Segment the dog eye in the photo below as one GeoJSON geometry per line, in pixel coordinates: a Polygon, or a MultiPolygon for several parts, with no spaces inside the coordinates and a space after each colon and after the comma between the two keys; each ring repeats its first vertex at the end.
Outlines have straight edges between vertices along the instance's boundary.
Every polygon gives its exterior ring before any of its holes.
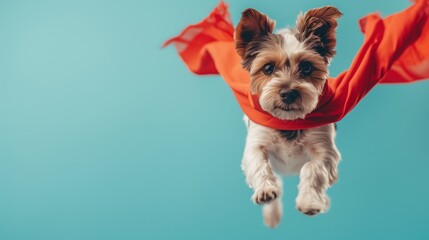
{"type": "Polygon", "coordinates": [[[311,63],[309,62],[302,62],[299,67],[299,72],[304,75],[309,75],[313,71],[313,67],[311,63]]]}
{"type": "Polygon", "coordinates": [[[263,68],[263,73],[268,76],[272,74],[274,72],[275,68],[273,63],[267,63],[269,64],[265,64],[263,68]]]}

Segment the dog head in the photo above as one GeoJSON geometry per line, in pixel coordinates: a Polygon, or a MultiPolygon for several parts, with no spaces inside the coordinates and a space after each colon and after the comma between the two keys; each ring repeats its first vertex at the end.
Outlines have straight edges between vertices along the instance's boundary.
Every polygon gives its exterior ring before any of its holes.
{"type": "Polygon", "coordinates": [[[241,19],[235,30],[235,46],[237,53],[241,56],[243,66],[251,75],[250,86],[252,94],[258,94],[261,107],[272,115],[280,119],[287,120],[302,119],[316,108],[319,97],[322,93],[329,74],[328,69],[329,64],[335,53],[336,38],[335,33],[338,18],[342,15],[336,7],[323,7],[310,10],[305,13],[299,15],[296,24],[296,28],[290,29],[284,29],[275,34],[273,32],[276,23],[263,14],[253,9],[248,9],[243,12],[241,19]]]}

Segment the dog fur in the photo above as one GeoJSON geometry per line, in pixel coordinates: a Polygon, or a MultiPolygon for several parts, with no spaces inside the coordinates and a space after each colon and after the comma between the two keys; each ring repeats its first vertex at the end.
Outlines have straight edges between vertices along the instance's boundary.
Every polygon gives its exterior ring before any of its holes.
{"type": "MultiPolygon", "coordinates": [[[[335,53],[337,19],[342,15],[337,8],[328,6],[309,10],[305,13],[299,15],[296,24],[296,28],[286,29],[273,33],[275,22],[263,14],[253,9],[245,10],[235,32],[235,45],[237,53],[241,56],[243,66],[251,75],[250,83],[251,91],[259,96],[259,103],[264,110],[277,118],[287,120],[303,119],[309,113],[315,109],[329,74],[328,67],[331,60],[335,53]]],[[[282,178],[278,175],[288,175],[299,174],[300,180],[298,187],[299,192],[296,201],[297,209],[307,215],[314,215],[327,211],[330,203],[326,191],[337,179],[337,167],[341,157],[335,143],[336,128],[334,124],[330,124],[315,128],[302,130],[284,130],[272,129],[253,122],[245,116],[244,120],[248,129],[248,133],[242,163],[242,168],[248,184],[254,191],[252,198],[255,204],[263,204],[263,218],[266,225],[273,228],[278,225],[282,216],[282,178]]]]}

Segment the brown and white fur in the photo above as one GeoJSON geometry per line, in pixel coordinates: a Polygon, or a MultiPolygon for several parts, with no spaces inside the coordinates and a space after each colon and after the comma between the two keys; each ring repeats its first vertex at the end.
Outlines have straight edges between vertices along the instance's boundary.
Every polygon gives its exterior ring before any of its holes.
{"type": "MultiPolygon", "coordinates": [[[[334,47],[336,43],[335,32],[337,25],[337,18],[342,15],[335,7],[323,7],[310,10],[298,16],[296,28],[280,30],[277,34],[272,32],[276,23],[265,15],[253,9],[245,10],[235,32],[235,44],[236,50],[243,60],[242,64],[245,69],[249,71],[251,77],[250,84],[252,93],[259,95],[259,103],[264,110],[277,118],[287,120],[302,119],[316,108],[319,97],[322,93],[328,76],[328,66],[335,53],[334,47]]],[[[337,166],[340,160],[340,154],[334,142],[336,131],[334,124],[303,130],[279,130],[266,127],[253,122],[245,116],[245,120],[248,132],[242,163],[242,167],[248,184],[255,191],[251,199],[257,204],[263,204],[263,215],[265,224],[270,227],[277,227],[282,215],[282,203],[280,198],[282,194],[282,180],[278,174],[284,175],[299,174],[300,180],[296,202],[297,209],[307,215],[314,215],[327,211],[330,203],[326,191],[337,179],[337,166]]]]}

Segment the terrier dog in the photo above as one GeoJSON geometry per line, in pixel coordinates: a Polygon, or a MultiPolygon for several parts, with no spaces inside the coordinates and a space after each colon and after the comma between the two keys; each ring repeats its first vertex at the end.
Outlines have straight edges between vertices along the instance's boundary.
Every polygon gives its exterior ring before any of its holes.
{"type": "MultiPolygon", "coordinates": [[[[275,22],[263,14],[253,9],[248,9],[244,11],[235,32],[235,45],[237,53],[241,56],[243,68],[249,71],[251,77],[250,82],[251,93],[259,95],[259,102],[263,110],[280,119],[287,120],[302,119],[316,108],[319,98],[322,93],[328,77],[328,66],[335,53],[337,19],[342,15],[337,8],[329,6],[310,10],[298,16],[295,28],[289,28],[273,33],[275,22]]],[[[341,157],[334,142],[336,131],[336,125],[332,124],[305,130],[280,130],[268,128],[253,122],[245,116],[244,118],[248,131],[242,166],[247,182],[254,191],[252,198],[255,204],[263,204],[263,216],[265,224],[270,227],[276,227],[282,218],[282,203],[280,198],[282,194],[282,180],[277,174],[285,175],[299,174],[300,180],[298,187],[299,192],[295,202],[298,210],[307,215],[314,215],[327,211],[330,203],[326,191],[337,179],[337,166],[341,157]]]]}

